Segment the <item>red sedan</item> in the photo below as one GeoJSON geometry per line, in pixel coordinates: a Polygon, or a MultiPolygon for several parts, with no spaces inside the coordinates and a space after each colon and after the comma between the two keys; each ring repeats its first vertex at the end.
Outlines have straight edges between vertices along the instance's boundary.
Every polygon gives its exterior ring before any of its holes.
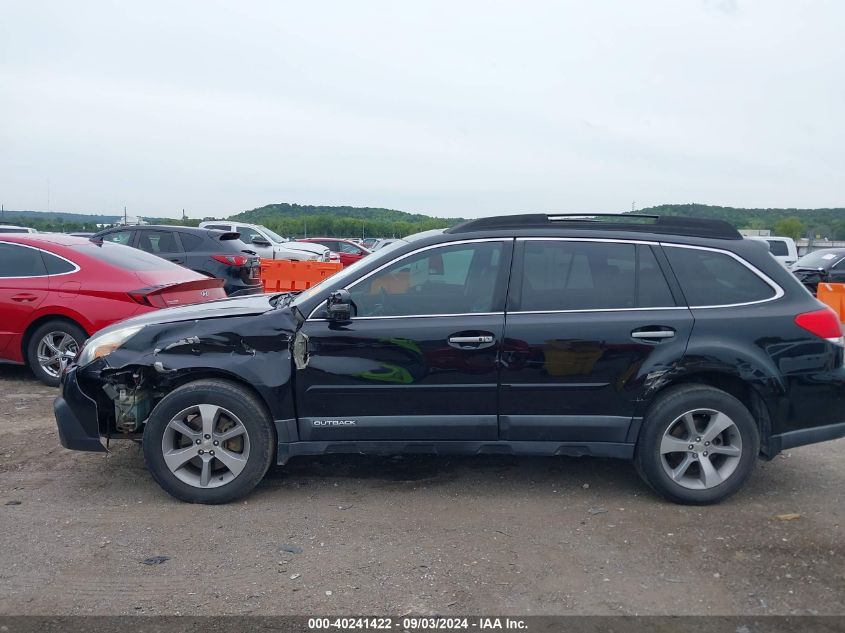
{"type": "Polygon", "coordinates": [[[347,266],[359,260],[372,252],[367,249],[349,240],[325,237],[317,237],[298,240],[300,241],[317,243],[327,247],[332,251],[338,253],[343,266],[347,266]]]}
{"type": "Polygon", "coordinates": [[[223,281],[204,276],[143,251],[109,242],[96,243],[84,238],[53,234],[1,234],[0,239],[0,362],[27,364],[41,381],[49,385],[58,385],[64,359],[75,355],[87,338],[99,329],[134,315],[162,308],[224,298],[223,281]]]}

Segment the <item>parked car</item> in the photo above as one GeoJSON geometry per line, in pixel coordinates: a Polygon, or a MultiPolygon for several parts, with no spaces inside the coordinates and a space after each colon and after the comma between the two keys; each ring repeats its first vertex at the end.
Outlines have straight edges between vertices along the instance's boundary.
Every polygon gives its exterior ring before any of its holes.
{"type": "Polygon", "coordinates": [[[799,258],[790,269],[795,276],[803,283],[812,294],[816,294],[818,283],[822,282],[837,283],[845,283],[845,248],[833,248],[814,251],[799,258]]]}
{"type": "Polygon", "coordinates": [[[74,232],[68,233],[66,234],[72,236],[77,237],[82,237],[89,238],[96,234],[94,233],[96,232],[87,232],[82,231],[78,232],[74,232]]]}
{"type": "Polygon", "coordinates": [[[228,296],[236,296],[261,293],[263,288],[260,279],[260,260],[256,253],[241,241],[238,233],[218,231],[200,228],[163,225],[146,225],[142,226],[119,226],[102,231],[89,238],[96,241],[105,241],[130,246],[161,257],[209,277],[224,280],[224,290],[228,296]]]}
{"type": "Polygon", "coordinates": [[[711,504],[735,492],[749,476],[759,455],[769,460],[785,449],[845,436],[843,334],[836,314],[809,295],[786,269],[724,221],[621,215],[597,222],[582,217],[527,215],[479,219],[444,230],[418,234],[372,255],[304,292],[230,300],[137,317],[93,337],[67,372],[55,409],[62,445],[77,450],[104,451],[103,440],[142,439],[146,464],[154,479],[171,495],[189,502],[222,503],[242,497],[260,481],[273,461],[284,465],[291,457],[335,452],[556,455],[631,458],[644,481],[663,496],[678,503],[711,504]],[[142,412],[126,418],[116,393],[127,388],[148,404],[142,412]]]}
{"type": "Polygon", "coordinates": [[[371,238],[366,238],[361,241],[361,245],[371,251],[373,251],[375,245],[379,240],[379,238],[369,237],[371,238]]]}
{"type": "Polygon", "coordinates": [[[795,263],[798,259],[798,254],[797,247],[794,240],[788,237],[772,236],[752,236],[745,239],[759,240],[768,244],[771,255],[785,266],[788,267],[795,263]]]}
{"type": "Polygon", "coordinates": [[[131,316],[171,306],[203,302],[225,297],[221,281],[205,277],[146,253],[107,242],[96,244],[85,239],[55,234],[2,234],[0,238],[0,308],[4,317],[0,322],[0,362],[26,363],[41,381],[49,385],[58,385],[62,363],[74,356],[87,338],[102,328],[131,316]]]}
{"type": "Polygon", "coordinates": [[[200,222],[200,228],[239,232],[242,240],[251,246],[262,258],[301,261],[340,262],[339,256],[323,246],[317,244],[288,240],[263,226],[241,223],[230,223],[214,221],[200,222]]]}
{"type": "Polygon", "coordinates": [[[371,250],[374,251],[380,250],[383,248],[399,241],[398,239],[392,238],[386,238],[378,240],[378,241],[371,250]]]}
{"type": "Polygon", "coordinates": [[[345,266],[352,264],[370,254],[369,250],[348,240],[333,238],[318,237],[314,238],[306,238],[300,241],[320,244],[339,254],[340,262],[345,266]]]}
{"type": "Polygon", "coordinates": [[[0,233],[37,233],[36,229],[15,225],[4,225],[0,224],[0,233]]]}

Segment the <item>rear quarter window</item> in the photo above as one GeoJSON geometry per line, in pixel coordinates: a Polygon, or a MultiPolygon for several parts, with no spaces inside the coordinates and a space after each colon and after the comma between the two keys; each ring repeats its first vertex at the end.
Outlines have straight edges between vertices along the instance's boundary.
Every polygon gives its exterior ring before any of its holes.
{"type": "Polygon", "coordinates": [[[666,246],[665,252],[690,307],[703,306],[722,306],[750,303],[772,299],[776,294],[776,290],[751,269],[736,258],[724,253],[694,248],[666,246]]]}
{"type": "Polygon", "coordinates": [[[69,273],[75,271],[77,267],[72,263],[67,260],[48,253],[42,250],[42,258],[46,267],[47,273],[50,275],[57,275],[69,273]]]}
{"type": "Polygon", "coordinates": [[[203,244],[205,240],[203,238],[193,234],[179,232],[180,238],[185,251],[194,251],[199,249],[203,244]]]}

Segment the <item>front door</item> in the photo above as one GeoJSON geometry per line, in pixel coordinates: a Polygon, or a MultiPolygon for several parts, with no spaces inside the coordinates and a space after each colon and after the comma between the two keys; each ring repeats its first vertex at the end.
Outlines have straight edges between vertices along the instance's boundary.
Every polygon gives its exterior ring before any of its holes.
{"type": "Polygon", "coordinates": [[[302,332],[307,338],[307,357],[300,361],[295,378],[300,440],[308,441],[375,440],[495,440],[498,436],[497,413],[497,364],[504,328],[504,305],[513,240],[479,240],[418,250],[377,269],[348,287],[356,309],[348,322],[330,322],[320,310],[304,324],[302,332]]]}
{"type": "Polygon", "coordinates": [[[694,322],[689,309],[678,304],[657,260],[663,257],[657,245],[616,242],[555,239],[517,240],[502,357],[500,408],[501,439],[515,440],[624,443],[642,397],[646,378],[667,371],[682,357],[694,322]]]}

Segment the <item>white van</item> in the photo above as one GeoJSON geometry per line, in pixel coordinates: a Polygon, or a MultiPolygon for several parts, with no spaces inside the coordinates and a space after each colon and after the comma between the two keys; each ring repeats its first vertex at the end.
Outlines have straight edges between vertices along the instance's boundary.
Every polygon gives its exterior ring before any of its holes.
{"type": "Polygon", "coordinates": [[[767,242],[771,255],[785,266],[789,267],[797,261],[798,257],[797,247],[794,240],[788,237],[772,236],[751,236],[746,239],[752,239],[767,242]]]}

